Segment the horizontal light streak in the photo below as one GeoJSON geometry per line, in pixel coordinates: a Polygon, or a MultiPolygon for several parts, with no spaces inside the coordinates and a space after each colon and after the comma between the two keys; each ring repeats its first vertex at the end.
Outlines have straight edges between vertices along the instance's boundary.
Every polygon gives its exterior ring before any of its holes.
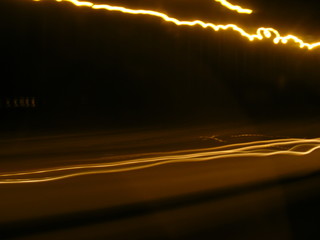
{"type": "Polygon", "coordinates": [[[34,170],[12,173],[4,173],[0,174],[0,184],[11,184],[34,183],[46,182],[60,180],[78,176],[124,172],[154,167],[165,164],[192,162],[200,162],[209,161],[226,158],[249,157],[265,157],[279,155],[302,156],[310,154],[319,149],[320,149],[320,139],[303,139],[293,138],[291,139],[282,139],[258,141],[227,145],[219,147],[181,151],[171,152],[154,157],[143,157],[134,159],[115,162],[103,162],[92,164],[72,165],[46,169],[34,170]]]}
{"type": "MultiPolygon", "coordinates": [[[[201,20],[186,21],[180,20],[157,11],[151,10],[136,9],[132,9],[124,7],[105,4],[95,4],[91,2],[87,1],[69,0],[54,0],[60,2],[69,2],[76,6],[81,7],[87,7],[98,10],[98,9],[103,10],[119,12],[126,14],[143,15],[158,17],[167,22],[172,23],[178,26],[191,26],[189,27],[199,26],[203,28],[207,28],[216,31],[227,30],[231,30],[239,33],[242,37],[246,38],[251,41],[258,40],[268,39],[272,39],[274,44],[278,44],[280,43],[284,44],[293,43],[297,45],[301,48],[306,48],[310,50],[316,48],[320,46],[320,42],[311,43],[307,43],[298,37],[293,35],[282,36],[277,30],[273,28],[259,27],[256,31],[256,33],[251,34],[247,32],[242,28],[234,24],[229,24],[223,25],[205,22],[201,20]]],[[[39,1],[41,0],[34,0],[39,1]]]]}

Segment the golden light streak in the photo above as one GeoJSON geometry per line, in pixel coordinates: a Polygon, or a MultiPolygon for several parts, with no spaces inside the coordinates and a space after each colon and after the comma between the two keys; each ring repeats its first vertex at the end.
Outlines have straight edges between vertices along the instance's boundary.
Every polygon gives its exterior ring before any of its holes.
{"type": "Polygon", "coordinates": [[[234,5],[225,0],[214,0],[219,3],[225,7],[233,11],[235,11],[242,14],[251,14],[253,11],[250,9],[244,9],[240,6],[236,5],[234,5]]]}
{"type": "Polygon", "coordinates": [[[142,157],[134,159],[115,162],[109,162],[90,164],[75,165],[21,172],[11,173],[4,173],[0,174],[0,184],[11,184],[32,183],[36,183],[54,181],[79,176],[97,174],[116,173],[136,170],[148,168],[166,164],[192,162],[198,162],[211,161],[217,159],[243,157],[265,157],[279,155],[304,156],[312,153],[320,148],[320,139],[301,139],[294,138],[290,139],[282,139],[258,141],[250,142],[246,143],[232,144],[219,147],[171,152],[154,157],[142,157]]]}
{"type": "Polygon", "coordinates": [[[268,39],[272,39],[274,44],[278,44],[280,43],[284,44],[293,43],[297,45],[301,48],[306,48],[310,50],[316,48],[320,46],[320,42],[310,43],[306,43],[298,37],[293,35],[282,36],[276,29],[263,27],[258,28],[255,33],[251,34],[246,31],[235,24],[219,25],[198,20],[190,21],[183,21],[169,16],[163,13],[151,10],[131,9],[119,6],[115,6],[106,4],[95,4],[91,2],[86,1],[70,0],[54,0],[60,2],[69,2],[79,7],[87,7],[98,10],[99,9],[110,11],[114,11],[123,13],[128,14],[143,15],[147,15],[157,17],[163,19],[164,21],[176,24],[178,26],[191,26],[189,27],[199,26],[206,29],[206,28],[211,29],[215,31],[227,30],[231,30],[236,32],[251,41],[258,40],[268,39]]]}

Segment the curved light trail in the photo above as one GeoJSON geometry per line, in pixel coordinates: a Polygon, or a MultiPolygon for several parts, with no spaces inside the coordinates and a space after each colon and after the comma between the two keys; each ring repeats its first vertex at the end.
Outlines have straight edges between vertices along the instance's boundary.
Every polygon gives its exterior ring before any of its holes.
{"type": "Polygon", "coordinates": [[[171,152],[152,157],[142,157],[128,160],[113,162],[103,162],[92,164],[88,164],[64,166],[52,168],[12,173],[0,173],[0,184],[11,184],[34,183],[46,182],[60,180],[78,176],[124,172],[148,168],[166,164],[178,163],[211,161],[217,159],[243,157],[265,157],[277,155],[304,156],[312,153],[320,148],[320,138],[312,139],[304,139],[293,138],[289,139],[283,139],[256,141],[252,142],[224,145],[224,146],[211,148],[190,150],[171,152]]]}
{"type": "MultiPolygon", "coordinates": [[[[258,40],[268,39],[272,39],[274,44],[280,44],[278,43],[287,44],[292,43],[302,48],[306,48],[310,50],[315,48],[320,47],[320,42],[310,43],[305,42],[297,36],[291,35],[282,36],[276,29],[272,28],[261,27],[257,29],[255,33],[251,34],[247,32],[242,28],[235,24],[231,24],[221,25],[212,23],[204,22],[200,20],[186,21],[180,20],[157,11],[151,10],[136,9],[132,9],[124,7],[105,4],[96,4],[88,1],[68,0],[54,0],[60,2],[69,2],[76,6],[81,7],[87,7],[98,10],[99,9],[110,11],[120,12],[125,14],[146,15],[157,17],[167,22],[173,23],[179,26],[191,26],[189,27],[199,26],[203,28],[207,28],[216,31],[227,30],[231,30],[239,33],[242,37],[246,38],[251,41],[258,40]]],[[[36,1],[42,1],[40,0],[33,0],[36,1]]]]}
{"type": "Polygon", "coordinates": [[[231,4],[231,3],[225,0],[214,0],[230,10],[235,11],[242,14],[251,14],[253,11],[250,9],[245,9],[240,6],[231,4]]]}

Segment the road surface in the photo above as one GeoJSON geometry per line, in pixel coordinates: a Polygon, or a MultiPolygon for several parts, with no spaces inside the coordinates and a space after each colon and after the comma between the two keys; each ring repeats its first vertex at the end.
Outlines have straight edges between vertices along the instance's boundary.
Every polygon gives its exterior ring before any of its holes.
{"type": "MultiPolygon", "coordinates": [[[[312,239],[319,234],[320,192],[320,150],[302,157],[296,156],[277,155],[268,157],[234,157],[202,162],[172,163],[138,170],[114,173],[87,175],[55,181],[39,183],[9,184],[0,185],[1,198],[0,203],[1,216],[0,221],[1,239],[269,239],[312,239]]],[[[118,132],[95,132],[76,134],[56,134],[24,136],[6,136],[1,139],[1,164],[2,173],[85,163],[98,160],[102,155],[111,161],[129,159],[133,159],[146,153],[170,151],[223,145],[225,141],[231,141],[230,132],[225,129],[170,129],[165,131],[161,130],[141,130],[118,132]]],[[[241,131],[232,129],[237,133],[241,131]]]]}

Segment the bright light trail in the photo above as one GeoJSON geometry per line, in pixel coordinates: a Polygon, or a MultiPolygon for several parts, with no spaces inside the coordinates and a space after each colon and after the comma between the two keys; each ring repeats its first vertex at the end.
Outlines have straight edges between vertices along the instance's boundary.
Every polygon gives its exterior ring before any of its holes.
{"type": "MultiPolygon", "coordinates": [[[[11,184],[34,183],[46,182],[60,180],[80,176],[98,174],[116,173],[143,169],[157,166],[165,164],[209,161],[226,158],[249,157],[265,157],[278,155],[301,156],[307,155],[312,153],[320,148],[320,138],[312,139],[306,139],[293,138],[289,139],[283,139],[256,141],[244,143],[232,144],[219,147],[171,152],[152,157],[142,157],[134,159],[114,162],[103,162],[87,164],[64,166],[52,168],[11,173],[0,173],[0,184],[11,184]]],[[[99,161],[104,160],[99,158],[99,161]]]]}
{"type": "Polygon", "coordinates": [[[253,11],[250,9],[244,9],[240,6],[234,5],[229,2],[225,0],[214,0],[230,10],[235,11],[242,14],[251,14],[253,11]]]}
{"type": "MultiPolygon", "coordinates": [[[[215,31],[227,30],[231,30],[236,32],[251,41],[258,40],[268,39],[272,39],[274,44],[278,44],[280,43],[285,44],[292,43],[302,48],[306,48],[310,50],[315,48],[320,47],[320,42],[310,43],[306,43],[298,37],[293,35],[282,36],[276,29],[272,28],[261,27],[257,29],[255,33],[251,34],[246,31],[235,24],[219,25],[212,23],[204,22],[200,20],[188,21],[183,21],[169,16],[163,13],[156,11],[151,10],[133,9],[128,8],[124,7],[105,4],[95,4],[91,2],[87,1],[69,0],[54,0],[60,2],[69,2],[79,7],[87,7],[98,10],[99,9],[110,11],[120,12],[125,14],[146,15],[157,17],[162,19],[167,22],[173,23],[179,26],[191,26],[189,27],[199,26],[203,28],[207,28],[211,29],[215,31]]],[[[42,1],[40,0],[34,0],[37,1],[42,1]]]]}

